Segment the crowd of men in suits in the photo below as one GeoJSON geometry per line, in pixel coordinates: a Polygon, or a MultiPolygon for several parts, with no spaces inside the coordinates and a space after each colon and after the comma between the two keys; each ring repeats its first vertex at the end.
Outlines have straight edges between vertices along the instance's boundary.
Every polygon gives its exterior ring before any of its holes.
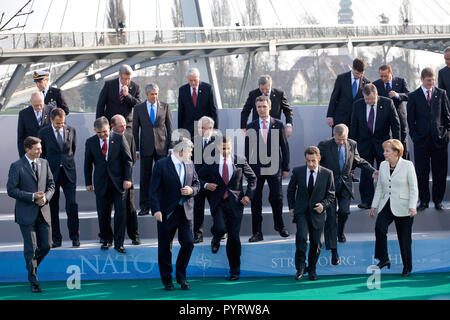
{"type": "MultiPolygon", "coordinates": [[[[275,230],[283,237],[290,236],[283,220],[283,202],[282,179],[289,177],[290,165],[289,137],[293,134],[293,113],[284,91],[273,87],[271,77],[266,75],[259,77],[257,89],[251,91],[241,113],[240,127],[246,135],[244,157],[235,156],[232,138],[217,135],[219,116],[213,91],[210,84],[201,81],[197,68],[188,69],[186,84],[179,88],[178,103],[178,130],[187,132],[174,140],[172,117],[168,104],[159,101],[159,86],[153,82],[145,87],[146,101],[141,101],[139,86],[132,81],[132,69],[127,64],[120,67],[118,78],[106,81],[99,95],[94,126],[95,134],[86,140],[84,167],[86,190],[95,193],[102,251],[114,246],[118,253],[125,253],[124,240],[126,229],[133,245],[140,245],[137,216],[153,215],[158,222],[158,261],[162,280],[166,290],[173,290],[171,244],[177,230],[181,247],[176,264],[176,279],[183,289],[191,288],[186,279],[186,268],[195,243],[203,242],[204,205],[207,198],[213,220],[211,250],[217,254],[222,238],[227,237],[226,251],[230,267],[230,281],[239,280],[241,248],[239,233],[244,206],[251,204],[252,232],[249,242],[262,241],[262,190],[267,180],[275,230]],[[135,209],[132,170],[136,161],[140,161],[139,214],[135,209]],[[111,227],[111,213],[114,205],[114,228],[111,227]],[[243,190],[243,178],[247,180],[247,189],[243,190]],[[280,120],[283,112],[287,123],[280,120]]],[[[382,65],[379,69],[380,79],[372,83],[364,76],[366,65],[363,59],[356,58],[349,72],[337,76],[327,112],[327,123],[332,129],[332,138],[310,147],[304,152],[306,165],[293,169],[287,192],[289,211],[297,225],[295,262],[298,280],[308,271],[310,280],[317,280],[316,265],[322,245],[321,235],[325,232],[325,248],[332,251],[332,265],[340,264],[336,242],[346,242],[344,231],[354,193],[354,168],[361,168],[360,185],[361,209],[369,209],[374,195],[374,183],[380,163],[384,160],[382,143],[391,138],[400,140],[409,151],[407,132],[413,140],[416,170],[419,181],[419,210],[427,209],[430,198],[428,179],[431,164],[433,183],[431,198],[437,210],[442,210],[446,183],[448,155],[447,148],[450,129],[449,93],[450,85],[450,47],[444,50],[446,67],[439,71],[439,88],[434,85],[435,74],[431,68],[423,69],[421,75],[422,86],[410,93],[404,79],[394,76],[390,65],[382,65]],[[306,257],[308,233],[310,244],[307,268],[306,257]]],[[[59,196],[61,187],[65,195],[69,234],[73,247],[80,247],[75,165],[74,158],[77,146],[76,130],[64,122],[69,110],[60,90],[49,86],[48,72],[35,72],[33,76],[39,91],[32,94],[29,107],[19,112],[17,146],[21,159],[11,165],[7,187],[9,195],[16,199],[16,221],[20,224],[25,243],[25,257],[33,293],[41,291],[36,277],[37,267],[51,247],[59,247],[62,243],[59,221],[59,196]]]]}

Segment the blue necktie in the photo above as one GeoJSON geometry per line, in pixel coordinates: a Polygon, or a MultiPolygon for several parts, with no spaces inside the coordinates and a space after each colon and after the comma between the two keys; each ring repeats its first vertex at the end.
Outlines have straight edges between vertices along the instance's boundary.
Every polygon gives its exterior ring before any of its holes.
{"type": "Polygon", "coordinates": [[[352,85],[352,95],[354,99],[357,93],[358,89],[358,87],[357,80],[355,79],[352,85]]]}
{"type": "Polygon", "coordinates": [[[387,96],[388,96],[389,92],[391,91],[391,87],[389,81],[387,84],[386,82],[386,87],[385,88],[387,96]]]}
{"type": "Polygon", "coordinates": [[[151,111],[150,115],[153,126],[155,122],[155,113],[154,106],[155,105],[151,104],[151,111]]]}
{"type": "Polygon", "coordinates": [[[340,171],[342,172],[344,166],[345,160],[344,146],[340,146],[339,149],[339,163],[340,171]]]}
{"type": "MultiPolygon", "coordinates": [[[[179,163],[178,166],[178,172],[180,180],[182,187],[184,186],[184,180],[185,178],[183,174],[182,167],[182,163],[179,163]]],[[[182,205],[184,201],[183,202],[183,198],[181,198],[179,202],[180,205],[182,205]]]]}

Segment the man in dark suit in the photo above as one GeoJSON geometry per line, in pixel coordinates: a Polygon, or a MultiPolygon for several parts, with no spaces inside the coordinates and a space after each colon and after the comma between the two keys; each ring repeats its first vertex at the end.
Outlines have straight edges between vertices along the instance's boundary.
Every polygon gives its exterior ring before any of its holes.
{"type": "MultiPolygon", "coordinates": [[[[127,233],[132,242],[133,245],[140,245],[141,243],[139,236],[138,227],[138,222],[136,210],[134,202],[134,180],[131,172],[131,186],[126,192],[126,227],[127,233]]],[[[111,128],[113,133],[117,134],[121,134],[125,137],[132,159],[132,168],[136,161],[136,147],[133,135],[126,131],[126,122],[125,118],[121,115],[117,114],[111,118],[111,128]]]]}
{"type": "Polygon", "coordinates": [[[200,74],[197,68],[192,68],[188,70],[187,77],[188,83],[179,88],[178,103],[178,129],[186,129],[189,133],[191,138],[196,134],[194,131],[194,121],[198,121],[203,116],[209,116],[214,120],[216,130],[218,127],[218,112],[213,90],[210,84],[204,82],[200,82],[200,74]]]}
{"type": "Polygon", "coordinates": [[[193,144],[189,139],[182,137],[174,146],[173,153],[169,156],[156,162],[151,183],[150,203],[152,213],[157,221],[158,239],[158,262],[161,278],[166,290],[173,290],[174,288],[172,281],[172,257],[171,248],[174,235],[178,230],[178,237],[181,247],[179,251],[176,263],[176,279],[183,290],[190,290],[190,285],[186,279],[186,271],[194,245],[192,227],[194,197],[200,189],[200,183],[191,160],[193,144]]]}
{"type": "Polygon", "coordinates": [[[267,180],[269,188],[269,201],[272,208],[275,230],[279,232],[282,237],[288,237],[289,233],[284,225],[282,217],[283,205],[282,182],[282,178],[287,178],[290,170],[290,160],[289,147],[286,136],[285,125],[280,120],[270,117],[271,101],[267,96],[261,96],[256,99],[256,105],[259,118],[247,125],[246,129],[245,152],[246,158],[257,178],[256,190],[255,190],[251,205],[252,217],[252,237],[248,240],[251,242],[263,241],[262,226],[262,195],[265,182],[267,180]]]}
{"type": "Polygon", "coordinates": [[[256,98],[262,95],[270,97],[272,107],[270,111],[270,117],[281,120],[281,113],[284,113],[286,120],[286,134],[288,138],[292,135],[293,115],[292,107],[290,105],[283,90],[272,88],[272,78],[268,75],[261,75],[258,80],[258,84],[259,88],[249,92],[249,95],[241,113],[241,129],[246,129],[247,123],[250,113],[252,113],[252,121],[257,120],[258,115],[255,102],[256,98]]]}
{"type": "Polygon", "coordinates": [[[336,201],[327,209],[327,216],[325,224],[325,241],[326,249],[332,251],[332,265],[336,265],[341,264],[337,250],[337,241],[342,242],[346,241],[344,233],[345,224],[350,213],[350,204],[353,197],[354,199],[353,187],[352,170],[358,167],[362,170],[368,171],[368,175],[373,175],[376,170],[366,161],[359,156],[357,144],[354,140],[348,139],[348,134],[349,130],[345,124],[338,124],[333,129],[333,138],[320,142],[318,146],[321,156],[320,165],[332,171],[334,176],[335,194],[336,201]],[[337,204],[340,207],[336,213],[337,204]]]}
{"type": "Polygon", "coordinates": [[[110,133],[110,127],[106,117],[100,117],[94,121],[94,129],[96,134],[86,140],[85,152],[84,171],[86,187],[87,191],[91,192],[95,191],[97,211],[99,220],[100,238],[104,241],[101,247],[102,250],[107,250],[111,245],[114,237],[114,248],[120,253],[126,253],[123,244],[124,240],[126,215],[125,211],[126,203],[126,192],[131,186],[132,159],[128,145],[124,136],[119,134],[110,133]],[[111,211],[114,203],[114,235],[111,229],[111,211]],[[95,165],[94,177],[94,181],[92,184],[92,173],[95,165]]]}
{"type": "MultiPolygon", "coordinates": [[[[384,159],[382,144],[385,141],[392,138],[400,140],[400,123],[398,115],[392,100],[386,97],[378,96],[377,88],[372,84],[367,84],[363,90],[364,98],[356,101],[353,106],[350,134],[350,138],[357,142],[360,154],[369,164],[373,165],[376,160],[377,170],[380,164],[384,159]]],[[[357,206],[362,209],[370,209],[374,193],[374,188],[373,179],[368,169],[361,172],[359,188],[361,199],[361,203],[357,206]]]]}
{"type": "Polygon", "coordinates": [[[331,95],[327,113],[327,123],[331,128],[340,123],[344,123],[350,128],[352,108],[354,102],[363,97],[362,90],[366,84],[371,82],[363,76],[366,69],[366,65],[365,61],[357,57],[353,62],[352,70],[338,75],[331,95]]]}
{"type": "Polygon", "coordinates": [[[448,99],[450,100],[450,47],[447,47],[444,51],[444,59],[446,66],[438,71],[438,87],[446,91],[448,99]]]}
{"type": "Polygon", "coordinates": [[[448,144],[450,132],[450,119],[449,100],[445,90],[440,89],[434,86],[435,82],[435,73],[433,69],[429,68],[424,68],[421,73],[421,79],[422,85],[416,90],[409,95],[408,103],[407,107],[409,131],[411,137],[414,144],[414,156],[418,185],[420,203],[417,208],[418,211],[422,211],[427,208],[430,200],[429,181],[430,163],[431,161],[432,182],[432,199],[437,210],[443,210],[442,201],[444,197],[446,186],[448,155],[448,144]]]}
{"type": "Polygon", "coordinates": [[[26,137],[31,136],[37,137],[39,134],[39,130],[44,127],[50,123],[50,114],[51,108],[44,104],[44,96],[40,91],[32,93],[30,101],[31,105],[28,107],[20,111],[18,116],[17,139],[17,145],[20,158],[21,157],[25,156],[25,152],[23,144],[26,137]]]}
{"type": "Polygon", "coordinates": [[[213,225],[211,229],[213,236],[211,243],[212,253],[217,253],[220,246],[220,241],[224,234],[228,233],[226,250],[230,268],[230,274],[229,281],[239,280],[240,270],[241,245],[239,233],[243,214],[244,206],[248,205],[252,197],[256,184],[256,177],[246,160],[238,157],[232,153],[233,146],[232,141],[229,137],[223,136],[221,142],[217,144],[217,149],[220,154],[218,163],[208,165],[204,165],[198,174],[201,182],[209,196],[211,213],[213,218],[213,225]],[[242,183],[245,175],[248,182],[246,193],[244,194],[242,183]]]}
{"type": "Polygon", "coordinates": [[[130,66],[123,64],[119,70],[119,75],[117,79],[106,81],[103,88],[100,93],[97,105],[96,114],[96,118],[104,116],[110,121],[115,114],[120,114],[125,117],[127,124],[127,130],[131,130],[133,111],[134,106],[140,103],[140,90],[138,85],[131,80],[132,76],[132,70],[130,66]]]}
{"type": "Polygon", "coordinates": [[[148,84],[145,89],[147,100],[136,106],[133,115],[133,135],[135,139],[137,158],[140,162],[140,200],[139,198],[140,209],[139,216],[148,215],[150,206],[149,199],[149,190],[152,173],[153,163],[167,156],[169,151],[172,147],[172,142],[171,138],[173,129],[171,112],[168,104],[158,101],[159,87],[155,84],[148,84]]]}
{"type": "Polygon", "coordinates": [[[297,224],[296,242],[295,265],[297,271],[295,277],[296,281],[303,277],[304,273],[308,271],[310,280],[317,280],[316,266],[320,253],[322,245],[322,235],[325,221],[326,209],[333,205],[335,198],[334,180],[332,171],[325,168],[319,165],[320,158],[320,150],[314,146],[310,146],[305,151],[306,165],[294,168],[292,174],[288,187],[287,196],[290,214],[294,218],[293,222],[297,224]],[[308,233],[310,245],[308,257],[308,268],[306,268],[306,256],[308,233]]]}
{"type": "MultiPolygon", "coordinates": [[[[198,129],[199,135],[194,136],[193,140],[194,144],[193,163],[194,161],[195,171],[198,173],[204,165],[213,163],[215,156],[216,147],[215,144],[215,136],[213,135],[214,129],[214,119],[204,116],[198,120],[198,129]]],[[[194,243],[198,243],[203,242],[203,227],[205,206],[205,202],[207,197],[207,193],[205,189],[201,188],[198,194],[194,198],[194,243]]]]}
{"type": "Polygon", "coordinates": [[[50,203],[52,238],[53,241],[52,248],[56,248],[62,246],[62,236],[60,231],[59,216],[59,208],[60,188],[62,188],[65,196],[66,202],[67,225],[69,232],[69,236],[72,241],[73,247],[80,247],[79,234],[79,228],[78,205],[76,201],[76,169],[74,160],[77,141],[75,128],[65,124],[65,111],[57,107],[51,111],[50,116],[51,124],[40,130],[39,135],[42,146],[42,155],[49,163],[55,183],[55,191],[50,203]]]}
{"type": "Polygon", "coordinates": [[[409,159],[409,148],[407,132],[407,122],[406,103],[408,99],[408,95],[409,91],[406,82],[403,78],[393,77],[392,69],[390,65],[383,65],[379,67],[380,80],[379,79],[372,83],[376,86],[379,95],[392,99],[400,121],[401,138],[400,140],[404,147],[403,159],[409,159]]]}
{"type": "Polygon", "coordinates": [[[69,113],[69,109],[65,100],[62,94],[62,90],[54,87],[49,86],[49,73],[45,71],[36,71],[33,75],[33,79],[39,91],[43,93],[44,97],[44,103],[52,109],[56,107],[63,109],[66,115],[70,114],[69,113]]]}
{"type": "Polygon", "coordinates": [[[46,160],[40,158],[42,150],[40,139],[33,137],[27,137],[24,142],[24,146],[26,153],[22,158],[11,165],[8,176],[7,189],[8,196],[16,199],[15,210],[15,220],[19,225],[24,241],[24,255],[28,272],[28,279],[31,284],[31,291],[35,293],[42,293],[37,277],[37,269],[39,265],[50,250],[50,212],[48,204],[53,195],[55,187],[50,167],[46,160]]]}

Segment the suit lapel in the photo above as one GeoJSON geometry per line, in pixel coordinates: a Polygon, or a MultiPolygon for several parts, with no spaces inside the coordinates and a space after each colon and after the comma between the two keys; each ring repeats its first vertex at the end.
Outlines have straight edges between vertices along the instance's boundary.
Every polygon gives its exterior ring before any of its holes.
{"type": "MultiPolygon", "coordinates": [[[[177,169],[175,164],[172,159],[170,155],[168,158],[169,162],[168,163],[169,167],[171,167],[174,175],[175,175],[176,179],[177,182],[179,187],[182,188],[183,186],[181,185],[180,178],[178,174],[178,169],[177,169]]],[[[185,170],[185,179],[184,179],[186,182],[186,167],[185,170]]]]}
{"type": "Polygon", "coordinates": [[[391,178],[398,174],[398,173],[401,169],[403,165],[403,161],[402,158],[400,158],[391,176],[391,178]]]}
{"type": "Polygon", "coordinates": [[[22,159],[26,172],[27,170],[30,175],[31,175],[34,180],[35,181],[37,182],[36,176],[35,176],[34,172],[33,172],[30,164],[25,156],[24,155],[22,159]]]}
{"type": "Polygon", "coordinates": [[[156,112],[155,123],[154,127],[157,127],[157,124],[162,121],[161,120],[164,113],[163,107],[160,103],[158,100],[157,104],[157,108],[156,112]]]}
{"type": "Polygon", "coordinates": [[[41,180],[42,175],[42,164],[40,159],[38,159],[40,158],[36,159],[37,168],[38,180],[37,179],[38,183],[40,178],[41,180]]]}
{"type": "Polygon", "coordinates": [[[377,129],[380,125],[380,122],[383,120],[379,120],[383,117],[384,114],[384,110],[383,107],[380,102],[380,99],[378,99],[377,104],[376,116],[374,126],[374,133],[375,133],[377,129]]]}

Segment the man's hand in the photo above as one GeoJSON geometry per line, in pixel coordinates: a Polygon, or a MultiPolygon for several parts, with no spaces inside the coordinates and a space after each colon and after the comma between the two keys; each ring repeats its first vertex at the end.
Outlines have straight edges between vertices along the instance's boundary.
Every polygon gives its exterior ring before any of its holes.
{"type": "Polygon", "coordinates": [[[184,196],[188,196],[192,194],[193,194],[194,191],[193,190],[190,186],[186,186],[180,189],[181,190],[181,194],[184,196]]]}
{"type": "Polygon", "coordinates": [[[132,184],[131,181],[124,181],[123,184],[123,189],[125,190],[129,190],[127,189],[131,188],[132,184]]]}
{"type": "Polygon", "coordinates": [[[36,201],[44,197],[45,195],[45,193],[41,191],[37,191],[39,192],[34,193],[34,200],[36,201]]]}
{"type": "Polygon", "coordinates": [[[324,208],[322,204],[320,203],[316,203],[315,208],[314,206],[314,210],[318,213],[322,213],[324,210],[324,208]]]}
{"type": "Polygon", "coordinates": [[[128,95],[129,91],[128,86],[122,86],[123,95],[126,96],[128,95]]]}
{"type": "Polygon", "coordinates": [[[244,129],[241,129],[244,135],[246,134],[246,128],[242,128],[244,129]]]}
{"type": "Polygon", "coordinates": [[[88,185],[90,186],[86,186],[86,190],[90,192],[93,192],[94,190],[94,189],[93,185],[88,185]]]}
{"type": "Polygon", "coordinates": [[[140,153],[136,152],[136,160],[140,160],[140,153]]]}
{"type": "Polygon", "coordinates": [[[334,118],[332,117],[328,117],[327,119],[327,123],[329,127],[333,127],[334,123],[334,118]]]}
{"type": "Polygon", "coordinates": [[[388,96],[389,94],[389,98],[391,98],[391,99],[395,97],[396,98],[400,97],[399,96],[398,93],[392,90],[390,92],[389,90],[388,96]]]}
{"type": "Polygon", "coordinates": [[[292,136],[293,131],[292,126],[286,126],[286,136],[288,139],[291,135],[292,136]]]}
{"type": "Polygon", "coordinates": [[[372,219],[373,218],[375,217],[375,213],[377,208],[373,208],[373,206],[370,210],[369,215],[372,219]]]}
{"type": "Polygon", "coordinates": [[[159,211],[155,213],[154,216],[154,217],[157,221],[162,222],[162,215],[161,211],[159,211]]]}
{"type": "Polygon", "coordinates": [[[282,178],[284,178],[284,179],[288,177],[289,175],[289,171],[282,171],[282,178]]]}
{"type": "Polygon", "coordinates": [[[45,195],[37,200],[35,199],[36,204],[41,207],[45,205],[46,204],[46,200],[45,195]]]}
{"type": "Polygon", "coordinates": [[[417,213],[416,208],[410,208],[409,207],[408,212],[410,216],[411,217],[415,216],[417,213]]]}
{"type": "Polygon", "coordinates": [[[244,196],[241,200],[240,202],[245,206],[249,204],[250,202],[250,198],[248,196],[244,196]]]}
{"type": "Polygon", "coordinates": [[[292,218],[294,215],[294,209],[290,209],[289,212],[292,218]]]}
{"type": "Polygon", "coordinates": [[[214,183],[207,183],[206,185],[206,189],[213,192],[215,191],[218,185],[214,183]]]}

